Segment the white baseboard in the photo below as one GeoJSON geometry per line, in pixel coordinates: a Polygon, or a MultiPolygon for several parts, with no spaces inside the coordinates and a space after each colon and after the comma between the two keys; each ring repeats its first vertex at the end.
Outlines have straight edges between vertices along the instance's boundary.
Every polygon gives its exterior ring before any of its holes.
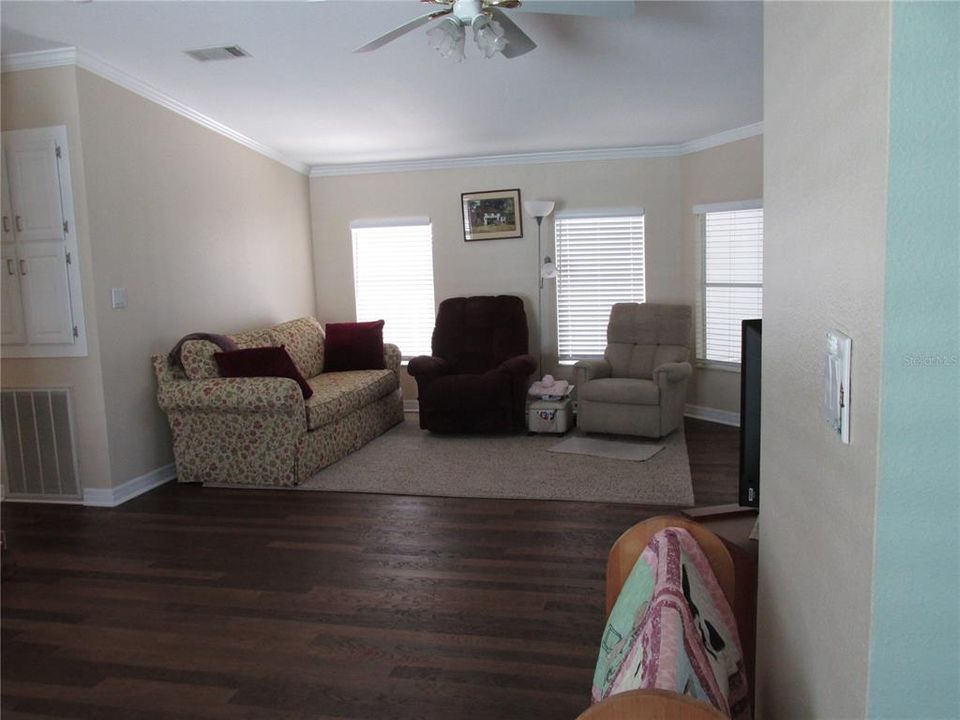
{"type": "Polygon", "coordinates": [[[405,413],[419,413],[419,405],[418,400],[403,400],[403,409],[405,413]]]}
{"type": "Polygon", "coordinates": [[[147,492],[177,477],[175,465],[171,463],[132,479],[116,487],[108,489],[91,488],[84,489],[82,505],[92,507],[115,507],[131,499],[147,492]]]}
{"type": "Polygon", "coordinates": [[[685,407],[685,416],[735,427],[740,427],[740,417],[739,413],[725,411],[707,407],[688,404],[685,407]]]}

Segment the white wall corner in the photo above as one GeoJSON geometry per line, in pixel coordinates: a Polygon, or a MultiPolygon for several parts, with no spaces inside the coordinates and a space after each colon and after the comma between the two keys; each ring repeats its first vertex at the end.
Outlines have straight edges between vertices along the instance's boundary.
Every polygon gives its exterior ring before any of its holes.
{"type": "Polygon", "coordinates": [[[684,416],[735,427],[740,427],[740,414],[735,412],[726,411],[702,406],[687,404],[685,407],[684,416]]]}
{"type": "Polygon", "coordinates": [[[419,413],[419,404],[418,400],[403,400],[403,411],[406,413],[419,413]]]}
{"type": "Polygon", "coordinates": [[[83,489],[83,505],[91,507],[115,507],[127,501],[145,493],[168,482],[176,477],[175,464],[171,463],[132,479],[116,487],[107,489],[91,488],[83,489]]]}

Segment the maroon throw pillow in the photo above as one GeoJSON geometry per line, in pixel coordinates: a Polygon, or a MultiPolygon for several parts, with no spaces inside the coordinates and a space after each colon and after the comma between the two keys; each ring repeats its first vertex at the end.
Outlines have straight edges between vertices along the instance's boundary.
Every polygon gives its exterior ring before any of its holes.
{"type": "Polygon", "coordinates": [[[376,369],[384,369],[383,320],[378,321],[349,323],[328,323],[326,327],[324,360],[324,371],[334,371],[376,369]]]}
{"type": "Polygon", "coordinates": [[[270,346],[215,353],[214,357],[221,377],[235,378],[246,377],[279,377],[293,379],[298,383],[305,399],[311,398],[313,391],[297,369],[283,345],[278,347],[270,346]]]}

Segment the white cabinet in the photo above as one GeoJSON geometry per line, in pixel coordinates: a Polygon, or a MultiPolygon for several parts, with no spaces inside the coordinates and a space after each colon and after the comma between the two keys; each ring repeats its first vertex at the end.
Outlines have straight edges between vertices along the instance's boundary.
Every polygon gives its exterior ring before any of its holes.
{"type": "Polygon", "coordinates": [[[0,336],[3,357],[54,357],[87,355],[86,346],[71,185],[66,130],[63,126],[3,132],[3,266],[0,270],[3,306],[0,321],[0,336]]]}

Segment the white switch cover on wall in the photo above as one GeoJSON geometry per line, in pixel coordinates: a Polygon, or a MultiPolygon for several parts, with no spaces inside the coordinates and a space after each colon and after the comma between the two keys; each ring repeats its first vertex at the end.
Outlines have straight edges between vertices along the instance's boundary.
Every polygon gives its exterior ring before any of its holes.
{"type": "Polygon", "coordinates": [[[823,416],[826,421],[837,434],[842,443],[850,444],[850,424],[851,370],[851,338],[838,330],[829,330],[826,336],[827,341],[824,376],[823,416]]]}
{"type": "Polygon", "coordinates": [[[127,307],[127,292],[125,288],[111,288],[111,301],[113,309],[122,309],[127,307]]]}

